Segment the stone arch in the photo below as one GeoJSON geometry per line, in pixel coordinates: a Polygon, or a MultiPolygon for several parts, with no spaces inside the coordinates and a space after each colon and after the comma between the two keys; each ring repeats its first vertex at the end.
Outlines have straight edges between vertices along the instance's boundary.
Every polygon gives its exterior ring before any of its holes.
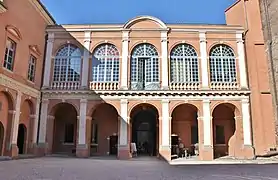
{"type": "Polygon", "coordinates": [[[160,28],[167,29],[167,28],[166,24],[159,19],[155,17],[149,16],[139,16],[137,17],[136,17],[128,21],[123,27],[124,29],[128,29],[133,25],[139,22],[146,20],[150,20],[154,22],[160,26],[160,28]]]}
{"type": "Polygon", "coordinates": [[[59,51],[60,50],[65,47],[69,45],[70,45],[79,49],[81,53],[81,56],[83,56],[82,51],[83,53],[83,48],[79,43],[75,42],[65,42],[67,43],[63,43],[56,47],[53,51],[53,56],[56,57],[56,56],[59,51]]]}
{"type": "Polygon", "coordinates": [[[131,116],[131,114],[134,109],[138,106],[144,104],[152,106],[157,110],[159,117],[161,117],[161,113],[160,109],[156,104],[148,103],[142,102],[144,103],[140,102],[138,102],[134,104],[128,109],[128,114],[130,118],[131,116]]]}
{"type": "Polygon", "coordinates": [[[218,42],[216,42],[212,43],[209,47],[208,45],[208,57],[210,54],[211,50],[213,50],[213,48],[219,45],[222,45],[227,46],[231,48],[235,56],[236,56],[236,52],[233,45],[231,43],[227,42],[220,42],[222,43],[218,42]]]}
{"type": "Polygon", "coordinates": [[[220,105],[224,104],[229,107],[234,111],[235,117],[240,117],[241,115],[241,113],[239,105],[233,102],[223,102],[225,103],[221,102],[216,102],[218,103],[213,104],[211,108],[211,116],[213,116],[213,113],[216,107],[218,107],[220,105]]]}
{"type": "MultiPolygon", "coordinates": [[[[25,99],[21,104],[21,110],[19,123],[23,125],[24,125],[24,144],[23,151],[20,153],[29,153],[29,149],[25,148],[30,146],[28,145],[32,143],[32,139],[34,126],[34,120],[32,116],[35,112],[34,113],[35,109],[34,104],[30,99],[25,99]]],[[[20,137],[21,139],[19,132],[18,134],[18,141],[20,137]]]]}
{"type": "Polygon", "coordinates": [[[97,105],[96,105],[94,109],[91,114],[92,119],[90,129],[91,130],[90,137],[90,144],[94,144],[91,148],[91,155],[117,155],[118,153],[118,148],[117,143],[118,145],[119,127],[119,117],[118,110],[112,104],[106,103],[101,103],[97,105]]]}
{"type": "Polygon", "coordinates": [[[195,46],[190,43],[191,42],[185,41],[178,41],[176,42],[170,46],[169,51],[169,57],[171,53],[171,52],[177,47],[180,45],[188,45],[192,47],[196,53],[199,58],[199,54],[195,46]]]}
{"type": "Polygon", "coordinates": [[[49,132],[53,132],[53,136],[51,140],[49,141],[52,141],[52,153],[59,153],[71,155],[75,155],[75,153],[77,141],[78,133],[77,135],[78,119],[77,121],[78,112],[76,108],[73,104],[69,103],[58,103],[52,108],[51,112],[54,117],[54,122],[51,122],[50,118],[49,120],[48,118],[48,124],[49,132]]]}
{"type": "Polygon", "coordinates": [[[20,123],[18,129],[17,145],[18,149],[18,154],[26,154],[27,152],[28,142],[27,144],[28,134],[27,127],[24,123],[20,123]]]}
{"type": "Polygon", "coordinates": [[[115,107],[118,107],[112,103],[108,102],[99,102],[99,103],[93,106],[94,107],[90,109],[88,113],[89,116],[92,116],[94,112],[98,107],[99,109],[99,106],[103,105],[101,104],[106,104],[112,106],[116,111],[118,115],[120,114],[119,109],[115,107]]]}
{"type": "Polygon", "coordinates": [[[79,106],[74,103],[68,101],[66,102],[58,102],[54,104],[49,107],[49,112],[47,113],[51,116],[55,116],[55,111],[56,113],[57,107],[58,109],[61,104],[68,104],[74,107],[77,113],[77,117],[79,114],[79,106]]]}
{"type": "Polygon", "coordinates": [[[7,146],[10,142],[10,140],[12,132],[12,127],[13,117],[15,113],[14,103],[14,99],[12,95],[9,91],[1,91],[0,94],[0,109],[1,107],[0,113],[0,117],[1,117],[0,121],[3,126],[5,131],[4,136],[2,147],[3,153],[3,155],[9,155],[9,153],[7,149],[8,148],[7,146]]]}
{"type": "Polygon", "coordinates": [[[130,137],[131,135],[130,141],[134,143],[138,146],[138,155],[142,154],[154,156],[152,155],[158,155],[159,151],[159,142],[161,134],[161,133],[159,125],[159,110],[155,107],[157,106],[147,103],[140,103],[133,107],[130,112],[130,124],[129,122],[130,130],[130,137]]]}
{"type": "Polygon", "coordinates": [[[19,29],[12,25],[7,25],[6,27],[6,31],[13,35],[19,40],[23,39],[22,38],[22,36],[19,30],[17,30],[19,29]]]}
{"type": "Polygon", "coordinates": [[[173,148],[171,153],[173,158],[174,157],[183,157],[186,155],[190,156],[190,157],[199,155],[199,153],[195,151],[196,146],[199,142],[199,123],[198,119],[200,112],[200,111],[197,106],[194,105],[189,103],[179,103],[171,110],[171,114],[170,115],[172,119],[171,120],[171,144],[173,148]],[[182,143],[185,149],[185,153],[184,153],[177,148],[175,147],[179,147],[180,143],[182,143]]]}
{"type": "Polygon", "coordinates": [[[171,116],[174,110],[178,107],[182,105],[188,105],[192,107],[196,108],[198,115],[200,118],[202,116],[202,112],[198,106],[191,103],[185,102],[179,102],[177,103],[173,106],[171,108],[169,112],[169,116],[171,116]]]}
{"type": "Polygon", "coordinates": [[[107,40],[104,40],[100,41],[95,44],[94,45],[90,50],[93,55],[94,52],[99,46],[107,44],[111,44],[111,45],[115,46],[115,47],[118,51],[120,57],[121,55],[121,51],[119,49],[121,48],[117,46],[113,41],[107,40]]]}
{"type": "Polygon", "coordinates": [[[236,134],[240,132],[240,124],[241,124],[240,120],[235,120],[236,114],[239,115],[239,111],[235,105],[230,103],[218,103],[213,107],[212,116],[213,142],[214,148],[214,158],[218,158],[224,156],[232,156],[237,153],[235,152],[237,148],[236,147],[240,140],[238,142],[237,137],[240,137],[236,135],[236,134]]]}

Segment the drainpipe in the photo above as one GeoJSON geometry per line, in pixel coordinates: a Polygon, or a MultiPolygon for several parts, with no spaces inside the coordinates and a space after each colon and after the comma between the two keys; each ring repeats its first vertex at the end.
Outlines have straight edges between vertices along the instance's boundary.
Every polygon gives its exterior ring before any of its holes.
{"type": "Polygon", "coordinates": [[[245,28],[244,37],[246,35],[249,30],[249,25],[247,11],[246,5],[246,1],[247,1],[249,0],[244,0],[243,5],[244,3],[244,7],[242,8],[244,8],[245,22],[246,27],[245,28]]]}
{"type": "MultiPolygon", "coordinates": [[[[267,33],[267,39],[266,37],[267,43],[268,54],[270,65],[270,70],[271,82],[273,85],[273,95],[272,93],[274,100],[275,106],[275,110],[276,118],[275,122],[276,128],[275,126],[276,138],[278,134],[277,130],[278,131],[277,127],[278,125],[278,114],[277,110],[278,106],[276,82],[275,76],[274,74],[275,70],[273,60],[272,43],[272,34],[270,20],[269,15],[268,4],[268,0],[263,0],[263,6],[265,14],[266,27],[267,33]]],[[[277,142],[276,143],[277,145],[277,142]]]]}

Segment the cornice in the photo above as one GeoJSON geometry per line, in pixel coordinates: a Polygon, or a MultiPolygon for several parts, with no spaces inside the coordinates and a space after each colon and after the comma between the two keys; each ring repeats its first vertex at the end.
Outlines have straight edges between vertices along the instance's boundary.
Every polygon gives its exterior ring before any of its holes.
{"type": "Polygon", "coordinates": [[[30,87],[26,85],[16,81],[11,78],[8,77],[2,74],[0,74],[0,85],[2,85],[9,88],[13,89],[17,91],[19,91],[26,95],[36,98],[40,96],[40,91],[36,89],[30,87]]]}
{"type": "Polygon", "coordinates": [[[59,91],[43,90],[43,99],[76,99],[99,100],[117,100],[126,99],[143,100],[149,99],[158,100],[169,99],[178,100],[182,99],[191,100],[202,100],[206,99],[221,100],[240,100],[244,98],[248,98],[250,94],[250,91],[108,91],[85,91],[87,90],[79,91],[59,91]]]}
{"type": "Polygon", "coordinates": [[[45,21],[46,21],[48,25],[54,25],[55,23],[55,22],[51,15],[50,14],[45,8],[42,3],[37,0],[29,0],[29,1],[33,6],[41,15],[45,21]]]}

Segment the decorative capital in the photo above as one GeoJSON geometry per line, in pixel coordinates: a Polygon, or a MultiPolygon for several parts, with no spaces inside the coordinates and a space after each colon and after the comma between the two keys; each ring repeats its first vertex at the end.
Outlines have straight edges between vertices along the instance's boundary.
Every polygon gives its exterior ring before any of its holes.
{"type": "Polygon", "coordinates": [[[122,40],[122,42],[129,42],[129,40],[130,42],[129,37],[124,37],[122,40]]]}
{"type": "Polygon", "coordinates": [[[121,99],[121,104],[128,104],[128,100],[126,99],[121,99]]]}
{"type": "Polygon", "coordinates": [[[80,99],[80,103],[87,103],[87,99],[80,99]]]}
{"type": "Polygon", "coordinates": [[[168,42],[168,38],[166,37],[162,37],[161,40],[161,42],[168,42]]]}
{"type": "Polygon", "coordinates": [[[247,104],[249,103],[249,99],[242,99],[241,102],[247,104]]]}
{"type": "Polygon", "coordinates": [[[42,99],[42,103],[44,104],[48,104],[49,103],[49,99],[42,99]]]}
{"type": "Polygon", "coordinates": [[[9,110],[8,113],[14,115],[16,114],[16,111],[14,110],[9,110]]]}
{"type": "Polygon", "coordinates": [[[205,99],[204,98],[203,103],[209,103],[212,102],[208,99],[205,99]]]}
{"type": "Polygon", "coordinates": [[[52,120],[56,119],[55,118],[55,116],[48,115],[47,118],[47,119],[52,120]]]}
{"type": "Polygon", "coordinates": [[[163,103],[167,103],[167,104],[171,101],[168,99],[164,99],[160,101],[163,103]]]}
{"type": "Polygon", "coordinates": [[[86,39],[85,38],[84,43],[91,43],[91,39],[86,39]]]}

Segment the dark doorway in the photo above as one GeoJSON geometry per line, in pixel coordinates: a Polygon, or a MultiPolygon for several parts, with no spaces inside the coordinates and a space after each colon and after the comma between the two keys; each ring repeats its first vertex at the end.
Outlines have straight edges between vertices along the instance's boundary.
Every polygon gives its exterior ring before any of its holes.
{"type": "Polygon", "coordinates": [[[157,115],[156,111],[152,108],[143,108],[143,109],[137,112],[132,118],[132,142],[134,142],[135,143],[137,147],[138,155],[141,155],[156,156],[157,152],[157,148],[158,144],[157,145],[158,139],[158,135],[157,134],[158,130],[157,123],[157,115]]]}
{"type": "Polygon", "coordinates": [[[26,128],[24,124],[20,124],[18,130],[18,136],[17,140],[18,152],[20,154],[24,154],[25,144],[26,132],[26,128]]]}
{"type": "Polygon", "coordinates": [[[109,149],[110,155],[117,155],[118,150],[117,145],[118,147],[118,136],[110,136],[110,140],[109,145],[110,149],[109,147],[110,151],[109,149]]]}
{"type": "Polygon", "coordinates": [[[0,156],[2,156],[3,147],[4,135],[4,127],[2,123],[0,121],[0,156]]]}

